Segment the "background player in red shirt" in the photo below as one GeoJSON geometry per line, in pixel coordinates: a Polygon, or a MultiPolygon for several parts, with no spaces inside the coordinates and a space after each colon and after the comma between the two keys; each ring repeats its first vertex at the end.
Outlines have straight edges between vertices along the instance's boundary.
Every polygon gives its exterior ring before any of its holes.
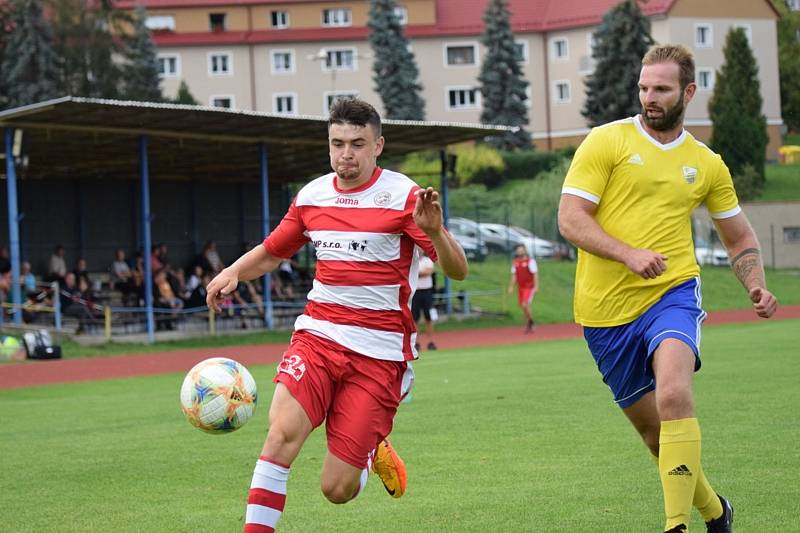
{"type": "Polygon", "coordinates": [[[512,275],[508,290],[509,294],[513,291],[513,287],[516,285],[518,289],[518,302],[523,311],[527,322],[525,332],[528,333],[532,332],[534,328],[534,322],[531,307],[533,298],[538,289],[538,268],[536,260],[528,256],[525,246],[520,244],[515,247],[515,255],[512,266],[511,273],[512,275]]]}
{"type": "Polygon", "coordinates": [[[328,448],[320,477],[322,493],[333,503],[344,503],[358,496],[372,467],[393,497],[400,497],[406,489],[405,465],[386,440],[398,405],[414,377],[408,361],[415,358],[416,329],[408,304],[416,287],[420,249],[439,262],[444,274],[459,280],[466,278],[468,266],[462,249],[444,227],[437,191],[420,188],[406,176],[376,166],[384,145],[379,115],[371,105],[358,99],[340,99],[332,106],[328,127],[330,160],[333,172],[311,181],[299,192],[282,221],[261,245],[248,252],[214,278],[208,285],[207,305],[219,311],[219,303],[243,281],[255,279],[276,268],[306,243],[313,243],[317,258],[315,277],[306,308],[295,324],[295,332],[275,377],[276,386],[269,413],[269,431],[253,475],[245,520],[245,533],[272,532],[284,508],[290,467],[312,430],[325,422],[328,448]]]}

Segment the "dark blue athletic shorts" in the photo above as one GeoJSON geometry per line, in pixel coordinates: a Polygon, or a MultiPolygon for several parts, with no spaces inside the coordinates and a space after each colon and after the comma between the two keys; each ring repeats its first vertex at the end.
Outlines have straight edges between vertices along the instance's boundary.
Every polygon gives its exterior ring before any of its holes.
{"type": "Polygon", "coordinates": [[[662,298],[633,322],[615,327],[584,327],[584,336],[604,381],[612,391],[616,403],[622,408],[632,405],[645,394],[655,389],[655,381],[651,365],[651,356],[665,338],[679,339],[691,347],[696,356],[695,371],[701,366],[699,349],[702,323],[706,316],[701,307],[702,302],[699,278],[694,278],[667,291],[662,298]]]}

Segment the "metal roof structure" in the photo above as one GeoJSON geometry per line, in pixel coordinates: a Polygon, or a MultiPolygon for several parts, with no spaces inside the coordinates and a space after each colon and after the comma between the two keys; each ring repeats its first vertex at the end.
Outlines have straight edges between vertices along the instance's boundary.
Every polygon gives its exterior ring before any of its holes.
{"type": "MultiPolygon", "coordinates": [[[[239,182],[257,182],[259,178],[259,145],[267,145],[269,162],[269,178],[271,182],[303,181],[310,177],[322,174],[330,170],[327,143],[327,117],[291,116],[199,106],[82,98],[69,96],[0,112],[0,127],[24,130],[23,153],[27,157],[25,165],[17,169],[19,176],[26,179],[92,177],[107,179],[139,179],[138,142],[142,135],[149,137],[149,165],[151,178],[157,180],[221,180],[239,182]]],[[[383,132],[386,142],[382,157],[394,157],[425,149],[436,149],[512,130],[508,127],[453,123],[383,120],[383,132]]]]}

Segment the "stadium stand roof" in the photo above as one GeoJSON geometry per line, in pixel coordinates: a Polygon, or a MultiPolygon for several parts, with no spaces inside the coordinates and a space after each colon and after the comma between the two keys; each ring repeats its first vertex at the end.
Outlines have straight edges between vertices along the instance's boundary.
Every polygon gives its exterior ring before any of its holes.
{"type": "MultiPolygon", "coordinates": [[[[157,180],[222,180],[236,182],[259,181],[259,147],[264,142],[268,151],[269,181],[274,182],[302,181],[329,171],[326,117],[280,115],[269,113],[172,104],[94,99],[69,96],[0,112],[0,126],[24,130],[22,149],[25,163],[17,168],[18,176],[26,179],[92,177],[108,179],[139,179],[139,137],[148,135],[149,169],[151,178],[157,180]]],[[[386,142],[383,157],[394,157],[425,149],[438,149],[457,143],[474,140],[513,129],[509,127],[451,123],[383,120],[383,132],[386,142]]]]}

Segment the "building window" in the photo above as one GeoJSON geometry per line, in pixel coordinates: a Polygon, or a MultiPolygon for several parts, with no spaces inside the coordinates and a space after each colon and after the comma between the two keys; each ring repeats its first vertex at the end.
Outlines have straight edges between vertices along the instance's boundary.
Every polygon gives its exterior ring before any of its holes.
{"type": "Polygon", "coordinates": [[[529,60],[528,43],[527,41],[515,41],[515,47],[516,59],[518,63],[523,64],[527,64],[529,60]]]}
{"type": "Polygon", "coordinates": [[[271,26],[274,28],[279,29],[288,28],[289,24],[288,12],[284,11],[271,11],[271,26]]]}
{"type": "Polygon", "coordinates": [[[226,108],[230,109],[234,107],[235,103],[234,97],[231,95],[212,95],[209,100],[212,107],[226,108]]]}
{"type": "Polygon", "coordinates": [[[210,76],[231,76],[233,73],[233,60],[230,52],[212,52],[208,54],[208,67],[210,76]]]}
{"type": "Polygon", "coordinates": [[[326,91],[323,96],[324,96],[324,105],[323,114],[326,115],[329,113],[331,107],[336,100],[343,98],[356,98],[360,95],[357,91],[353,90],[344,90],[342,91],[326,91]]]}
{"type": "Polygon", "coordinates": [[[697,68],[697,82],[698,90],[703,91],[709,91],[713,90],[714,84],[715,74],[713,69],[709,68],[697,68]]]}
{"type": "Polygon", "coordinates": [[[398,20],[401,25],[406,25],[408,21],[408,12],[406,7],[402,6],[395,6],[393,11],[398,20]]]}
{"type": "Polygon", "coordinates": [[[553,86],[554,88],[554,103],[560,104],[569,103],[571,98],[570,91],[570,82],[567,80],[559,80],[554,82],[553,86]]]}
{"type": "Polygon", "coordinates": [[[210,30],[213,32],[222,32],[226,30],[226,13],[209,13],[209,20],[210,30]]]}
{"type": "Polygon", "coordinates": [[[784,241],[785,244],[800,244],[800,225],[795,227],[783,227],[784,241]]]}
{"type": "Polygon", "coordinates": [[[713,47],[713,29],[711,24],[695,24],[695,48],[708,48],[713,47]]]}
{"type": "Polygon", "coordinates": [[[323,70],[329,71],[332,70],[356,70],[356,62],[355,64],[356,53],[355,49],[349,48],[344,49],[325,49],[325,60],[323,64],[323,70]]]}
{"type": "Polygon", "coordinates": [[[297,95],[293,93],[277,93],[273,95],[273,112],[278,114],[295,115],[297,114],[297,95]]]}
{"type": "Polygon", "coordinates": [[[175,31],[175,16],[160,15],[158,16],[147,16],[145,20],[145,26],[152,31],[162,31],[166,30],[171,31],[175,31]]]}
{"type": "Polygon", "coordinates": [[[180,66],[179,55],[175,54],[158,54],[157,59],[159,76],[165,78],[176,77],[180,75],[180,66]]]}
{"type": "Polygon", "coordinates": [[[553,61],[565,61],[569,59],[569,51],[568,42],[566,38],[555,38],[551,40],[551,53],[553,61]]]}
{"type": "Polygon", "coordinates": [[[351,26],[352,22],[351,11],[350,9],[324,9],[322,12],[322,25],[330,27],[343,26],[351,26]]]}
{"type": "Polygon", "coordinates": [[[278,73],[293,73],[295,69],[294,52],[291,50],[273,50],[271,53],[271,70],[273,74],[278,73]]]}
{"type": "Polygon", "coordinates": [[[470,87],[452,87],[448,89],[448,110],[477,109],[480,105],[480,94],[478,89],[470,87]]]}
{"type": "Polygon", "coordinates": [[[446,45],[446,65],[451,66],[468,66],[477,64],[477,44],[466,44],[464,45],[446,45]]]}

